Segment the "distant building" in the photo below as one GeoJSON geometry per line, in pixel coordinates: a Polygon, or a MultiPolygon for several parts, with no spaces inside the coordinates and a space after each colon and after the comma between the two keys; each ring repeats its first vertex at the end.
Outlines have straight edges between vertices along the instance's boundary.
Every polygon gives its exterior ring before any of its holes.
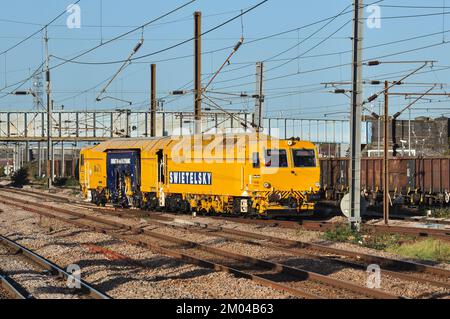
{"type": "Polygon", "coordinates": [[[339,143],[319,143],[315,145],[317,145],[319,153],[319,157],[324,158],[334,158],[343,156],[342,151],[342,145],[339,143]]]}
{"type": "MultiPolygon", "coordinates": [[[[396,142],[398,146],[397,152],[401,155],[432,156],[437,156],[450,155],[450,119],[444,116],[434,119],[426,117],[418,117],[412,120],[396,120],[395,130],[396,142]]],[[[365,148],[365,153],[377,154],[377,149],[381,150],[380,155],[382,155],[384,135],[384,130],[382,118],[379,120],[371,120],[371,129],[370,144],[365,148]]],[[[389,151],[392,151],[392,124],[390,121],[389,126],[389,151]]]]}

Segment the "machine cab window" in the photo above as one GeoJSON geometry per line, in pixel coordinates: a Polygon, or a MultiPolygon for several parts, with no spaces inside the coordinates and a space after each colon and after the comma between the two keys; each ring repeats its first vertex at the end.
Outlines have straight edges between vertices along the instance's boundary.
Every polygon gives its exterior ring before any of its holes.
{"type": "Polygon", "coordinates": [[[310,149],[292,149],[294,167],[316,167],[316,162],[315,151],[310,149]]]}
{"type": "Polygon", "coordinates": [[[288,167],[288,164],[287,153],[285,149],[267,149],[264,154],[265,164],[266,167],[280,167],[278,168],[288,167]]]}
{"type": "Polygon", "coordinates": [[[254,152],[252,155],[252,164],[253,168],[260,168],[260,165],[259,152],[254,152]]]}

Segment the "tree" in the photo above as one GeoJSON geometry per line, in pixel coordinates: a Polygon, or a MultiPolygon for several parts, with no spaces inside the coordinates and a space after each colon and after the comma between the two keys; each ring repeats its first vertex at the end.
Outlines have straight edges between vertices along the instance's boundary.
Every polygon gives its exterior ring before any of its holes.
{"type": "Polygon", "coordinates": [[[24,167],[20,168],[12,174],[11,178],[12,182],[12,186],[17,187],[21,187],[25,185],[29,184],[30,181],[28,177],[28,169],[24,167]]]}

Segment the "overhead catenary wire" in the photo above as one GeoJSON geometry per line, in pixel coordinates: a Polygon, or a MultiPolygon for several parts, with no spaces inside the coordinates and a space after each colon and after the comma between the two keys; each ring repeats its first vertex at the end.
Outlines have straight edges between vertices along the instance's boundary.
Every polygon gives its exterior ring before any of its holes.
{"type": "MultiPolygon", "coordinates": [[[[272,67],[265,71],[266,74],[287,64],[301,57],[310,52],[319,46],[324,43],[333,35],[339,32],[340,31],[352,21],[350,20],[343,24],[336,30],[331,34],[309,49],[305,51],[297,56],[293,58],[291,58],[277,66],[272,67]]],[[[236,77],[236,78],[219,81],[215,82],[218,83],[224,83],[233,81],[253,76],[253,74],[249,74],[251,75],[244,75],[240,77],[236,77]]],[[[266,59],[268,60],[263,60],[263,62],[270,61],[270,59],[266,59]]],[[[273,57],[276,57],[280,55],[281,54],[278,54],[273,57]]],[[[283,51],[287,53],[287,50],[283,51]]],[[[295,47],[296,46],[292,47],[291,48],[291,49],[295,47]]]]}
{"type": "MultiPolygon", "coordinates": [[[[303,43],[311,38],[322,30],[336,19],[339,17],[348,13],[346,10],[352,5],[347,5],[345,8],[336,14],[326,19],[323,19],[305,26],[301,27],[302,29],[325,21],[326,23],[300,42],[299,42],[294,46],[287,49],[268,58],[263,60],[263,62],[269,61],[289,51],[303,43]]],[[[351,21],[348,21],[334,32],[323,40],[307,51],[303,53],[303,55],[311,51],[326,41],[338,32],[351,21]]],[[[248,75],[242,77],[236,78],[229,80],[216,81],[215,83],[222,83],[232,81],[239,79],[248,77],[248,75]]],[[[301,28],[296,28],[297,31],[301,28]]],[[[235,69],[240,69],[239,67],[235,69]]],[[[243,28],[242,31],[243,33],[243,28]]],[[[251,41],[254,42],[256,41],[251,41]]]]}
{"type": "MultiPolygon", "coordinates": [[[[118,36],[113,39],[106,41],[87,50],[85,50],[78,54],[71,59],[75,59],[85,55],[103,46],[123,37],[133,33],[138,30],[141,30],[147,26],[168,16],[182,9],[187,6],[196,1],[197,0],[192,0],[185,3],[145,23],[137,28],[135,28],[118,36]]],[[[2,89],[1,91],[5,90],[6,88],[14,86],[18,84],[23,84],[32,78],[32,75],[23,80],[2,89]]],[[[69,62],[70,58],[69,60],[63,62],[49,68],[50,71],[61,66],[69,62]]],[[[53,58],[57,58],[56,56],[52,55],[53,58]]],[[[46,28],[42,28],[39,32],[44,29],[46,28]]],[[[0,96],[0,98],[4,97],[5,96],[0,96]]],[[[51,20],[55,21],[56,19],[51,20]]],[[[82,0],[78,0],[78,2],[82,0]]]]}
{"type": "MultiPolygon", "coordinates": [[[[92,65],[99,65],[116,64],[123,63],[124,60],[107,61],[99,62],[74,61],[81,56],[77,56],[70,59],[66,59],[56,56],[52,56],[55,58],[63,61],[62,64],[69,63],[81,64],[92,65]]],[[[212,28],[202,33],[202,37],[203,36],[237,19],[260,6],[269,0],[264,0],[249,8],[245,10],[240,14],[235,16],[212,28]]],[[[192,36],[191,38],[185,40],[173,45],[141,56],[136,57],[132,59],[133,62],[137,60],[158,54],[167,51],[185,44],[194,40],[192,36]]],[[[305,28],[334,18],[335,15],[328,18],[323,19],[301,27],[301,28],[305,28]]],[[[279,35],[297,31],[299,28],[295,28],[290,30],[280,32],[276,34],[273,34],[267,37],[273,37],[279,35]]],[[[364,5],[364,7],[375,4],[385,1],[383,0],[379,0],[369,4],[364,5]]],[[[263,40],[266,38],[260,38],[252,41],[248,41],[247,44],[263,40]]],[[[232,46],[228,46],[219,50],[226,50],[232,48],[232,46]]],[[[351,13],[352,9],[342,13],[343,14],[351,13]]],[[[135,32],[130,30],[128,33],[135,32]]],[[[211,52],[205,52],[206,54],[211,52]]]]}
{"type": "MultiPolygon", "coordinates": [[[[342,64],[339,64],[326,66],[307,70],[299,72],[290,73],[269,78],[265,79],[266,82],[277,80],[290,77],[317,72],[324,71],[341,67],[351,65],[351,63],[346,63],[342,64]]],[[[450,41],[447,41],[443,43],[440,41],[436,43],[424,46],[418,47],[412,49],[404,50],[380,56],[370,58],[363,61],[364,62],[395,56],[427,49],[438,46],[447,45],[450,41]]],[[[247,85],[252,85],[256,82],[252,81],[252,82],[241,83],[234,85],[223,87],[215,88],[218,89],[225,89],[244,86],[247,85]]]]}
{"type": "MultiPolygon", "coordinates": [[[[81,64],[92,65],[98,65],[117,64],[122,63],[126,60],[121,60],[98,62],[88,62],[76,61],[76,59],[89,53],[96,49],[98,47],[92,48],[88,50],[84,53],[76,56],[70,59],[65,59],[60,57],[54,56],[53,57],[62,61],[64,61],[54,67],[58,67],[64,64],[69,63],[81,64]]],[[[241,13],[211,28],[203,32],[200,36],[203,36],[216,30],[230,23],[244,15],[254,10],[265,3],[270,0],[264,0],[260,2],[245,10],[241,13]]],[[[129,61],[141,60],[140,59],[159,54],[168,51],[185,44],[191,42],[196,38],[192,37],[190,38],[175,44],[159,50],[133,58],[129,61]]],[[[115,38],[103,44],[107,44],[117,39],[136,31],[136,28],[115,38]]],[[[193,2],[196,0],[191,0],[188,4],[193,2]]]]}
{"type": "MultiPolygon", "coordinates": [[[[383,46],[416,40],[443,34],[449,33],[450,29],[448,30],[430,33],[412,37],[405,38],[373,45],[364,48],[365,50],[369,49],[378,48],[383,46]]],[[[334,55],[338,54],[351,52],[351,50],[345,50],[343,51],[323,54],[307,56],[300,57],[300,59],[319,57],[334,55]]],[[[0,89],[0,92],[8,88],[18,84],[22,82],[25,82],[31,79],[33,77],[28,77],[25,79],[0,89]]],[[[171,61],[177,58],[147,62],[145,63],[154,63],[167,61],[171,61]]],[[[349,64],[339,64],[330,68],[341,67],[349,64]]],[[[244,67],[253,66],[255,62],[246,62],[249,64],[244,67]]],[[[187,87],[192,81],[188,82],[183,88],[187,87]]],[[[223,70],[222,73],[228,72],[232,70],[223,70]]],[[[193,57],[191,55],[184,57],[193,57]]],[[[253,84],[253,82],[245,84],[253,84]]],[[[248,46],[248,41],[246,43],[248,46]]],[[[288,58],[287,60],[292,59],[288,58]]],[[[278,61],[282,61],[281,59],[278,61]]]]}
{"type": "MultiPolygon", "coordinates": [[[[423,35],[416,36],[383,43],[364,47],[364,51],[365,50],[382,47],[383,46],[405,42],[412,41],[420,39],[437,35],[445,34],[450,32],[450,28],[449,30],[442,31],[430,33],[423,35]]],[[[316,55],[310,56],[300,56],[292,58],[285,59],[287,62],[292,61],[296,59],[309,58],[313,58],[341,54],[345,53],[349,53],[353,50],[345,50],[343,51],[316,55]]],[[[231,79],[224,80],[220,82],[215,82],[217,83],[226,82],[230,82],[239,79],[241,79],[253,76],[253,74],[249,74],[231,79]]],[[[340,66],[345,66],[350,64],[340,64],[340,66]]],[[[275,67],[271,69],[279,68],[280,67],[275,67]]],[[[445,40],[444,43],[445,45],[445,40]]]]}
{"type": "Polygon", "coordinates": [[[442,6],[433,6],[419,5],[421,6],[415,5],[391,5],[381,4],[380,7],[390,8],[405,9],[450,9],[450,7],[442,6]]]}
{"type": "Polygon", "coordinates": [[[376,19],[385,20],[398,19],[413,18],[428,17],[437,16],[446,15],[450,14],[450,11],[445,11],[447,12],[433,13],[427,13],[411,15],[393,16],[383,16],[376,19]]]}
{"type": "MultiPolygon", "coordinates": [[[[306,28],[337,18],[336,14],[325,18],[320,19],[311,23],[306,24],[299,27],[293,28],[275,33],[269,35],[246,41],[246,42],[243,46],[247,46],[254,43],[272,38],[278,37],[278,36],[290,33],[299,31],[306,28]]],[[[213,52],[217,52],[227,50],[234,46],[227,46],[222,48],[204,52],[201,54],[209,54],[213,52]]],[[[385,1],[383,0],[379,0],[374,2],[364,5],[365,7],[385,1]]],[[[347,11],[343,12],[338,16],[343,16],[344,14],[348,14],[352,12],[352,9],[347,11]]],[[[178,58],[183,58],[192,57],[192,55],[187,55],[178,58]]],[[[141,62],[134,62],[137,63],[152,63],[154,62],[143,61],[141,62]]],[[[273,59],[267,59],[264,61],[270,61],[273,59]]],[[[249,64],[253,64],[256,62],[252,62],[249,64]]],[[[161,62],[160,60],[155,62],[161,62]]]]}
{"type": "MultiPolygon", "coordinates": [[[[5,54],[19,46],[23,43],[27,41],[44,30],[50,25],[57,20],[66,13],[66,9],[63,11],[54,18],[51,21],[44,25],[38,30],[34,32],[22,40],[13,45],[7,49],[6,49],[0,53],[0,55],[5,54]]],[[[76,5],[82,0],[77,0],[76,2],[71,5],[76,5]]]]}
{"type": "MultiPolygon", "coordinates": [[[[421,39],[438,35],[446,34],[450,32],[450,30],[446,30],[444,31],[439,31],[411,37],[396,40],[368,46],[364,47],[364,51],[365,50],[376,48],[393,44],[396,44],[421,39]]],[[[343,54],[351,52],[353,50],[343,50],[334,52],[319,54],[303,56],[298,59],[304,59],[324,57],[343,54]]],[[[194,55],[182,55],[184,56],[173,57],[165,59],[156,60],[150,61],[136,61],[132,63],[144,63],[142,64],[169,62],[180,59],[190,58],[194,55]]],[[[233,62],[229,65],[238,65],[243,64],[246,66],[239,67],[232,69],[222,71],[222,73],[228,72],[235,71],[252,66],[252,68],[257,61],[251,61],[246,62],[233,62]]],[[[264,59],[265,63],[270,62],[278,62],[287,61],[294,58],[290,57],[289,58],[277,59],[264,59]]],[[[228,49],[232,48],[232,46],[226,46],[228,47],[203,52],[202,54],[207,54],[214,53],[228,49]]],[[[243,45],[249,45],[253,41],[246,41],[243,45]]],[[[267,39],[265,37],[258,39],[267,39]]]]}
{"type": "Polygon", "coordinates": [[[114,80],[127,65],[129,65],[131,59],[133,55],[137,53],[142,46],[144,42],[143,33],[141,37],[141,38],[132,51],[126,60],[111,78],[105,86],[98,95],[96,99],[96,101],[100,101],[102,100],[101,96],[105,93],[107,89],[114,80]]]}
{"type": "MultiPolygon", "coordinates": [[[[314,55],[306,56],[306,55],[301,58],[315,57],[314,56],[320,57],[323,56],[328,56],[334,54],[334,52],[326,52],[328,53],[314,55]]],[[[289,57],[285,59],[275,59],[277,60],[272,62],[278,62],[282,60],[284,61],[288,61],[293,58],[294,58],[295,61],[295,57],[289,57]]],[[[246,64],[246,67],[251,67],[253,66],[253,62],[246,64]]],[[[233,72],[232,70],[228,69],[224,70],[223,71],[223,72],[227,72],[228,71],[233,72]]],[[[437,32],[434,34],[444,34],[441,32],[437,32]]],[[[393,41],[390,43],[398,43],[398,41],[393,41]]],[[[141,63],[141,61],[137,61],[134,63],[141,63]]],[[[340,63],[341,66],[345,66],[344,64],[340,63]]],[[[236,64],[238,63],[233,63],[230,65],[236,64]]],[[[387,45],[389,44],[385,44],[383,45],[387,45]]],[[[424,71],[424,73],[426,72],[428,71],[424,71]]],[[[442,8],[441,6],[440,8],[442,8]]],[[[412,50],[411,52],[413,52],[412,50]]],[[[298,69],[297,71],[299,71],[298,69]]],[[[297,55],[298,57],[298,54],[297,55]]]]}
{"type": "MultiPolygon", "coordinates": [[[[181,9],[195,1],[196,0],[192,0],[174,9],[169,12],[162,15],[134,29],[120,35],[110,40],[106,41],[75,56],[69,59],[66,59],[52,55],[52,57],[64,61],[52,67],[51,66],[50,70],[54,69],[63,65],[70,62],[72,63],[76,63],[74,60],[91,52],[102,46],[112,42],[134,32],[138,29],[144,28],[150,24],[163,18],[170,14],[175,12],[181,9]]],[[[248,13],[270,0],[264,0],[243,11],[238,15],[233,17],[218,25],[217,25],[202,33],[202,35],[212,32],[248,13]]],[[[145,57],[156,54],[172,49],[180,45],[189,42],[194,38],[192,38],[178,44],[156,52],[149,54],[145,55],[145,57]]],[[[16,84],[22,83],[22,84],[32,78],[30,76],[24,80],[20,81],[16,84]]],[[[126,60],[120,60],[112,64],[123,62],[126,60]]],[[[135,57],[129,60],[134,62],[135,57]]]]}
{"type": "MultiPolygon", "coordinates": [[[[328,20],[333,18],[334,16],[331,17],[326,19],[323,19],[315,22],[308,25],[303,26],[299,28],[289,30],[281,32],[284,33],[291,32],[308,26],[316,24],[320,22],[328,20]]],[[[275,36],[282,33],[277,33],[279,34],[272,34],[272,35],[261,38],[259,38],[253,41],[247,41],[246,45],[247,44],[265,39],[269,37],[275,36]]],[[[187,56],[171,58],[169,59],[157,61],[152,62],[152,63],[157,62],[169,61],[180,58],[185,58],[193,56],[191,55],[187,55],[187,56]]],[[[214,51],[217,52],[218,50],[222,50],[230,47],[225,47],[227,48],[224,48],[216,50],[214,51]]],[[[230,71],[228,70],[223,70],[224,73],[230,71]]],[[[321,56],[322,55],[317,55],[317,57],[321,56]]],[[[376,3],[381,1],[376,1],[378,2],[373,2],[376,3]]],[[[210,51],[206,52],[204,53],[210,53],[208,52],[210,51]]],[[[145,63],[149,63],[151,62],[147,62],[145,63]]]]}
{"type": "MultiPolygon", "coordinates": [[[[83,24],[83,28],[139,28],[139,25],[124,25],[114,24],[116,25],[111,24],[107,25],[100,23],[99,25],[89,24],[83,24]]],[[[33,22],[17,20],[9,19],[0,19],[0,22],[7,23],[15,24],[32,25],[41,27],[45,27],[45,24],[33,22]]],[[[165,25],[170,24],[189,21],[193,19],[191,14],[178,19],[159,23],[153,24],[149,27],[157,27],[165,25]]],[[[223,15],[227,15],[239,12],[242,10],[230,10],[208,14],[203,16],[203,19],[211,17],[214,17],[223,15]]],[[[56,27],[67,28],[67,24],[54,24],[53,22],[50,26],[49,24],[48,27],[56,27]]]]}
{"type": "MultiPolygon", "coordinates": [[[[103,46],[113,42],[135,32],[143,29],[149,25],[166,17],[182,9],[196,1],[197,0],[191,0],[173,9],[168,12],[153,19],[137,27],[111,39],[89,49],[69,59],[66,59],[52,55],[55,58],[64,61],[51,68],[56,68],[70,62],[72,63],[76,63],[75,60],[103,46]]],[[[127,60],[122,60],[117,63],[123,63],[127,60]]]]}
{"type": "MultiPolygon", "coordinates": [[[[411,41],[432,36],[439,35],[441,34],[450,32],[450,30],[446,30],[442,32],[437,32],[411,37],[406,38],[388,42],[377,44],[365,47],[365,49],[371,49],[380,47],[388,45],[411,41]]],[[[300,57],[300,58],[319,57],[332,55],[351,52],[351,50],[345,50],[347,51],[342,51],[338,52],[323,54],[307,56],[300,57]]],[[[181,89],[183,89],[187,87],[193,81],[191,81],[183,85],[181,89]]],[[[255,62],[247,62],[248,66],[252,65],[253,66],[255,62]]],[[[222,73],[224,73],[229,71],[233,71],[236,69],[231,69],[233,70],[223,70],[222,73]]],[[[280,61],[283,60],[290,60],[293,58],[288,58],[290,59],[280,59],[280,61]]],[[[336,67],[346,66],[343,64],[341,64],[336,67]]],[[[177,96],[174,100],[179,98],[181,96],[177,96]]],[[[249,83],[253,85],[254,82],[249,83]]],[[[221,82],[217,82],[215,83],[219,83],[221,82]]],[[[231,87],[235,87],[237,86],[233,86],[231,87]]]]}

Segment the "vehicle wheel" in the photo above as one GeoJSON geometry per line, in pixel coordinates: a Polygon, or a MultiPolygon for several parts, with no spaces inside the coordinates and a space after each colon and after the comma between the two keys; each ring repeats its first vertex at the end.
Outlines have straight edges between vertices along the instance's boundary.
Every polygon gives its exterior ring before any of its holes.
{"type": "Polygon", "coordinates": [[[448,204],[450,203],[450,193],[446,192],[444,196],[444,201],[447,205],[448,204]]]}
{"type": "Polygon", "coordinates": [[[182,200],[180,204],[181,208],[181,212],[184,213],[189,213],[191,210],[190,205],[187,201],[183,200],[182,200]]]}

